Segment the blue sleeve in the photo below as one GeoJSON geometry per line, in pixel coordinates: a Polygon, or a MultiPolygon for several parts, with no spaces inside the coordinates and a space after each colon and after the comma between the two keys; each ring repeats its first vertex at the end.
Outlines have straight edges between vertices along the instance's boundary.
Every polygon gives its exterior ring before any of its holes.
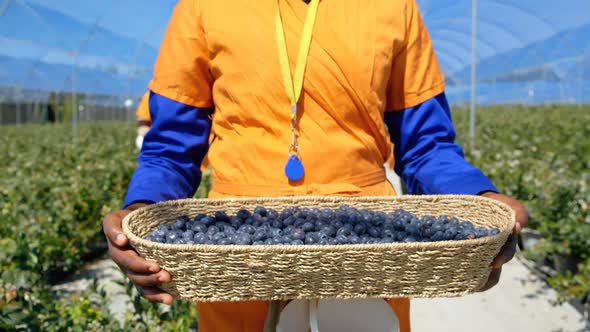
{"type": "Polygon", "coordinates": [[[395,165],[395,172],[402,177],[410,194],[457,194],[476,195],[487,191],[498,192],[497,188],[480,170],[465,161],[463,149],[455,141],[456,134],[450,112],[450,108],[444,93],[443,93],[417,106],[400,111],[386,112],[384,118],[394,145],[395,165]]]}
{"type": "Polygon", "coordinates": [[[208,150],[208,142],[211,125],[209,116],[211,109],[202,109],[182,104],[154,93],[150,93],[149,107],[152,120],[152,127],[145,136],[138,160],[139,164],[132,177],[124,203],[124,207],[138,202],[155,203],[161,201],[193,197],[201,181],[201,173],[200,168],[202,161],[208,150]]]}

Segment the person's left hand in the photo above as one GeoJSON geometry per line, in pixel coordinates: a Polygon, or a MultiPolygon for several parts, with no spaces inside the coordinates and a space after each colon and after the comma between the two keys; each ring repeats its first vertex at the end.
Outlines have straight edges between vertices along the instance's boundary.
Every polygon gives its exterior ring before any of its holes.
{"type": "Polygon", "coordinates": [[[512,233],[503,247],[492,263],[492,271],[487,282],[479,291],[483,292],[495,286],[499,281],[503,265],[511,260],[515,256],[517,241],[517,236],[526,225],[528,221],[528,214],[523,204],[519,201],[506,195],[491,192],[487,192],[480,195],[482,196],[500,201],[510,206],[515,212],[516,218],[516,222],[512,233]]]}

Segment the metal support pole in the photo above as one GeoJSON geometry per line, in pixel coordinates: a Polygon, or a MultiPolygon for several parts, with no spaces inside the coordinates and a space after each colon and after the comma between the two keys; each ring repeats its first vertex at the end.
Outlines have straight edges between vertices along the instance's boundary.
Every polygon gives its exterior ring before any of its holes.
{"type": "Polygon", "coordinates": [[[77,98],[75,90],[75,58],[72,64],[72,75],[71,79],[72,83],[71,92],[71,96],[72,118],[73,139],[74,145],[77,141],[78,129],[78,117],[77,102],[76,98],[77,98]]]}
{"type": "Polygon", "coordinates": [[[472,46],[471,72],[471,85],[470,108],[470,150],[473,151],[475,146],[474,140],[475,142],[476,105],[477,91],[476,93],[477,77],[476,73],[477,61],[477,51],[476,47],[477,41],[477,0],[472,0],[472,38],[471,42],[472,46]]]}
{"type": "Polygon", "coordinates": [[[17,100],[16,103],[16,125],[19,126],[20,126],[21,122],[21,107],[20,100],[17,100]]]}

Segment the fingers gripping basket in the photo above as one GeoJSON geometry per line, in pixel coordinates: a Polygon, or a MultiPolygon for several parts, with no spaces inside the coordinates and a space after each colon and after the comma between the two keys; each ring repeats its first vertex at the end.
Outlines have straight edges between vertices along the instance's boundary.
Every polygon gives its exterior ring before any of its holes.
{"type": "Polygon", "coordinates": [[[123,221],[123,229],[131,244],[143,258],[157,262],[172,275],[172,281],[161,287],[180,299],[204,302],[223,301],[346,298],[444,297],[461,296],[476,291],[487,279],[491,270],[489,266],[507,239],[513,227],[515,218],[513,210],[503,203],[477,196],[439,196],[358,197],[354,198],[332,197],[296,197],[229,199],[191,199],[165,202],[145,207],[130,213],[123,221]],[[186,215],[192,218],[200,213],[213,213],[219,210],[234,213],[243,208],[250,209],[260,205],[280,211],[288,207],[301,207],[338,208],[342,203],[361,209],[390,212],[401,208],[418,215],[447,215],[472,221],[476,226],[497,227],[501,232],[497,235],[473,240],[432,242],[324,246],[320,245],[283,246],[193,245],[175,245],[155,243],[142,239],[161,224],[173,222],[177,216],[186,215]]]}

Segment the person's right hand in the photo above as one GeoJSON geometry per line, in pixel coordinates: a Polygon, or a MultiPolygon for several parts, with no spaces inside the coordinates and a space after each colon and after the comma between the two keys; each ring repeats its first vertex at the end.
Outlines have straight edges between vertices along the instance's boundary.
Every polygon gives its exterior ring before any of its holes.
{"type": "Polygon", "coordinates": [[[171,305],[174,299],[172,295],[164,292],[158,288],[159,284],[170,282],[171,278],[170,274],[164,270],[155,262],[148,261],[140,257],[137,253],[130,245],[128,239],[124,234],[122,228],[122,221],[125,216],[133,210],[145,205],[146,204],[134,204],[126,209],[108,214],[103,221],[103,228],[108,244],[108,248],[109,254],[113,260],[135,285],[139,292],[147,299],[154,302],[159,302],[171,305]]]}

